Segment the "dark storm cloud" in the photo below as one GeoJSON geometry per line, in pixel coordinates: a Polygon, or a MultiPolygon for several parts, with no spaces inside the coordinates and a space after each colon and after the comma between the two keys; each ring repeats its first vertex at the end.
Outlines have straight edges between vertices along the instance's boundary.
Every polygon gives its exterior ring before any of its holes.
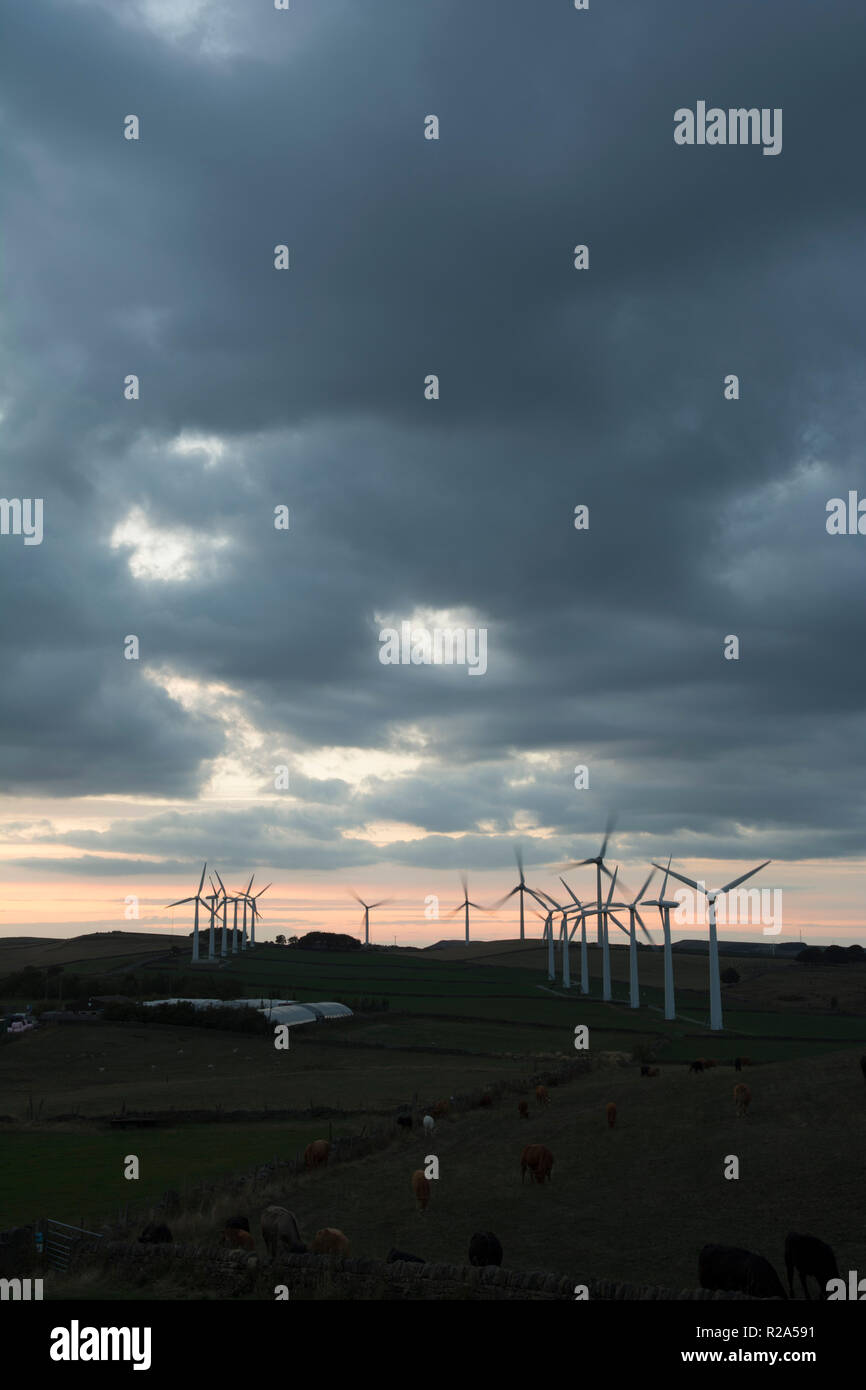
{"type": "MultiPolygon", "coordinates": [[[[192,795],[225,737],[212,711],[185,711],[142,674],[158,666],[234,688],[273,748],[402,748],[417,728],[429,737],[420,771],[349,793],[341,783],[301,787],[307,807],[223,822],[244,862],[263,863],[262,829],[277,824],[283,866],[325,869],[374,857],[432,866],[471,853],[480,865],[508,863],[511,845],[488,845],[478,824],[509,832],[521,813],[555,831],[551,852],[599,829],[609,804],[622,805],[628,830],[686,837],[692,852],[738,853],[743,826],[760,827],[767,854],[860,853],[863,644],[861,540],[826,536],[823,505],[862,478],[862,215],[855,96],[865,50],[858,5],[662,3],[601,6],[582,16],[564,5],[379,3],[357,9],[324,3],[299,20],[301,45],[269,15],[248,19],[240,57],[209,63],[195,48],[118,26],[103,9],[38,3],[9,16],[2,108],[6,161],[6,495],[46,497],[46,538],[41,548],[0,540],[2,583],[17,599],[3,609],[2,786],[68,795],[108,792],[192,795]],[[467,608],[489,631],[488,674],[379,664],[376,616],[405,618],[416,608],[467,608]],[[136,506],[155,528],[227,540],[209,570],[182,584],[135,580],[109,535],[136,506]],[[784,108],[784,153],[674,146],[673,110],[697,101],[784,108]],[[341,833],[381,818],[422,826],[432,836],[376,852],[341,833]],[[224,437],[227,450],[212,466],[168,447],[180,430],[224,437]],[[124,634],[141,635],[142,663],[122,661],[124,634]],[[140,373],[142,401],[121,400],[122,376],[140,373]],[[572,270],[571,246],[590,244],[591,272],[572,270]],[[292,271],[272,270],[273,245],[290,244],[292,271]],[[140,143],[120,138],[126,113],[142,117],[140,143]],[[292,531],[273,531],[273,506],[292,507],[292,531]],[[740,374],[742,400],[723,401],[722,378],[740,374]],[[426,373],[441,375],[442,400],[422,400],[426,373]],[[591,792],[573,790],[576,762],[590,764],[591,792]],[[421,139],[429,111],[443,122],[438,144],[421,139]],[[741,661],[722,660],[726,634],[741,636],[741,661]],[[525,774],[523,754],[548,750],[552,761],[525,774]],[[573,531],[573,507],[590,505],[590,531],[573,531]]],[[[114,852],[205,855],[207,812],[58,840],[114,852]]]]}

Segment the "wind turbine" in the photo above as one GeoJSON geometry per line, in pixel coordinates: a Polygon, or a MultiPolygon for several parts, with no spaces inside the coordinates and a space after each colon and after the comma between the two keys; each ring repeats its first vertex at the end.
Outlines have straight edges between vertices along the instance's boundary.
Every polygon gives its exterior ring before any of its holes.
{"type": "MultiPolygon", "coordinates": [[[[654,867],[648,875],[639,891],[631,901],[623,904],[615,904],[616,908],[625,907],[629,912],[629,963],[630,985],[630,1007],[634,1009],[639,1008],[639,988],[637,950],[635,920],[639,922],[642,929],[648,940],[653,944],[651,935],[641,917],[637,906],[653,877],[655,872],[654,867]]],[[[613,920],[619,925],[615,916],[613,920]]]]}
{"type": "Polygon", "coordinates": [[[255,932],[256,920],[262,916],[257,906],[257,899],[262,896],[272,884],[270,883],[250,897],[251,918],[250,935],[250,945],[255,946],[255,932]]]}
{"type": "Polygon", "coordinates": [[[597,941],[602,947],[603,999],[607,1000],[611,999],[610,982],[610,964],[607,925],[607,908],[602,906],[601,873],[611,876],[603,860],[615,825],[615,816],[611,814],[608,818],[600,851],[597,855],[581,861],[576,861],[566,866],[566,868],[574,868],[594,864],[596,868],[596,877],[598,913],[597,928],[597,941]]]}
{"type": "Polygon", "coordinates": [[[453,916],[461,910],[465,910],[465,941],[467,944],[470,940],[470,927],[469,908],[471,907],[484,912],[489,911],[481,905],[471,902],[468,898],[468,881],[465,873],[461,873],[460,878],[464,893],[464,901],[449,912],[448,916],[453,916]]]}
{"type": "Polygon", "coordinates": [[[227,955],[228,936],[227,929],[227,907],[229,900],[235,903],[235,922],[237,914],[237,900],[229,897],[219,873],[215,870],[216,876],[223,896],[223,900],[221,905],[223,917],[220,954],[221,958],[227,955]]]}
{"type": "Polygon", "coordinates": [[[384,899],[372,904],[366,904],[353,889],[349,889],[350,893],[362,907],[364,911],[365,944],[370,945],[369,932],[369,912],[374,908],[384,905],[393,899],[384,899]]]}
{"type": "MultiPolygon", "coordinates": [[[[672,946],[670,928],[670,910],[680,905],[676,899],[666,899],[665,892],[670,871],[670,857],[664,873],[664,879],[658,900],[644,900],[641,905],[658,907],[661,919],[664,939],[664,972],[665,1020],[674,1020],[676,1016],[672,956],[672,946]]],[[[655,869],[661,867],[654,864],[655,869]]]]}
{"type": "Polygon", "coordinates": [[[771,861],[767,860],[717,890],[708,891],[703,883],[699,883],[669,869],[671,876],[707,896],[709,910],[709,970],[710,992],[710,1031],[719,1031],[723,1029],[718,943],[716,928],[715,902],[718,897],[736,887],[768,865],[771,861]]]}
{"type": "Polygon", "coordinates": [[[172,907],[191,902],[195,902],[194,917],[193,946],[191,959],[192,963],[198,963],[199,959],[199,903],[206,907],[206,901],[201,895],[201,890],[203,886],[206,870],[206,861],[205,861],[198,889],[195,895],[167,906],[172,907]]]}
{"type": "MultiPolygon", "coordinates": [[[[237,890],[238,900],[242,901],[243,905],[242,935],[240,945],[240,951],[246,950],[248,945],[247,938],[247,909],[250,902],[250,894],[255,875],[253,874],[245,890],[237,890]]],[[[237,930],[236,915],[235,917],[235,935],[237,930]]]]}
{"type": "Polygon", "coordinates": [[[587,996],[590,992],[589,983],[588,952],[586,930],[586,917],[591,914],[594,905],[583,906],[568,883],[560,875],[560,880],[570,894],[576,907],[568,910],[569,915],[574,914],[576,921],[571,931],[572,938],[577,930],[578,919],[581,926],[581,993],[587,996]]]}
{"type": "Polygon", "coordinates": [[[540,895],[526,885],[522,853],[521,849],[515,847],[515,856],[519,872],[519,883],[494,905],[492,910],[496,910],[517,893],[519,894],[520,904],[520,940],[525,941],[525,919],[524,898],[527,893],[543,907],[547,906],[540,895]]]}

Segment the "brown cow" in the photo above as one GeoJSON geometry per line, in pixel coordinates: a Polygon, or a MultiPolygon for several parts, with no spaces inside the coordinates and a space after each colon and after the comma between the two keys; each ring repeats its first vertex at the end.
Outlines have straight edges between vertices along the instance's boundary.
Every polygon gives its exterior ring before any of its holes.
{"type": "Polygon", "coordinates": [[[734,1088],[734,1096],[737,1116],[745,1116],[751,1099],[751,1093],[748,1087],[743,1083],[737,1083],[734,1088]]]}
{"type": "Polygon", "coordinates": [[[529,1116],[528,1105],[527,1101],[522,1100],[518,1102],[518,1112],[521,1117],[528,1119],[529,1116]]]}
{"type": "Polygon", "coordinates": [[[419,1210],[423,1212],[427,1209],[431,1192],[431,1186],[430,1182],[426,1177],[423,1170],[416,1170],[412,1175],[412,1188],[418,1203],[419,1210]]]}
{"type": "Polygon", "coordinates": [[[449,1113],[449,1103],[445,1100],[438,1100],[431,1108],[430,1113],[435,1120],[443,1117],[449,1113]]]}
{"type": "Polygon", "coordinates": [[[660,1067],[648,1068],[647,1075],[652,1078],[660,1075],[660,1067]]]}
{"type": "Polygon", "coordinates": [[[547,1105],[550,1103],[550,1099],[548,1089],[543,1085],[537,1085],[535,1093],[537,1102],[541,1105],[547,1105]]]}
{"type": "Polygon", "coordinates": [[[616,1123],[617,1109],[615,1102],[609,1102],[606,1107],[607,1120],[609,1127],[614,1128],[616,1123]]]}
{"type": "Polygon", "coordinates": [[[540,1184],[546,1180],[551,1180],[551,1172],[554,1160],[551,1152],[545,1146],[536,1144],[525,1147],[521,1155],[521,1182],[524,1182],[526,1170],[529,1169],[532,1177],[540,1184]]]}
{"type": "Polygon", "coordinates": [[[307,1171],[327,1164],[330,1148],[329,1141],[318,1139],[309,1144],[305,1150],[304,1159],[307,1171]]]}
{"type": "Polygon", "coordinates": [[[224,1232],[223,1243],[235,1248],[243,1249],[249,1253],[255,1253],[255,1240],[249,1232],[233,1226],[226,1226],[224,1232]]]}
{"type": "Polygon", "coordinates": [[[311,1253],[328,1254],[347,1256],[349,1252],[349,1240],[342,1231],[336,1228],[323,1228],[316,1232],[310,1247],[311,1253]]]}
{"type": "Polygon", "coordinates": [[[479,1107],[491,1107],[493,1103],[493,1097],[489,1092],[485,1092],[481,1097],[479,1101],[479,1107]]]}

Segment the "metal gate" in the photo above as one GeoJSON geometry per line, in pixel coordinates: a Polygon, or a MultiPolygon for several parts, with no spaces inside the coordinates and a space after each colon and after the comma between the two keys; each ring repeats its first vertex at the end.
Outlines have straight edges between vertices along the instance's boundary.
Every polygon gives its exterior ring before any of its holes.
{"type": "Polygon", "coordinates": [[[83,1237],[98,1239],[104,1238],[99,1234],[50,1219],[46,1219],[44,1235],[47,1262],[52,1268],[62,1271],[68,1269],[74,1248],[83,1237]]]}

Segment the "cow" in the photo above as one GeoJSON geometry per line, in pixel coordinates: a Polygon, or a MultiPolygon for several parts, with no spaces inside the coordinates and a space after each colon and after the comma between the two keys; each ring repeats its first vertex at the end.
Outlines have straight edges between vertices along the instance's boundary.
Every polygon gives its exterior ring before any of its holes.
{"type": "Polygon", "coordinates": [[[304,1158],[305,1166],[307,1170],[327,1165],[330,1148],[329,1141],[318,1139],[309,1144],[305,1150],[304,1158]]]}
{"type": "Polygon", "coordinates": [[[704,1070],[715,1068],[718,1064],[716,1060],[712,1059],[702,1059],[704,1070]]]}
{"type": "Polygon", "coordinates": [[[413,1124],[413,1120],[411,1114],[398,1114],[396,1118],[396,1124],[404,1130],[410,1130],[413,1124]]]}
{"type": "Polygon", "coordinates": [[[521,1180],[522,1185],[528,1168],[533,1179],[540,1184],[552,1178],[553,1154],[544,1146],[535,1144],[527,1146],[523,1149],[521,1156],[521,1180]]]}
{"type": "Polygon", "coordinates": [[[799,1272],[805,1298],[811,1300],[806,1278],[811,1275],[817,1280],[819,1287],[819,1299],[827,1298],[826,1286],[829,1280],[839,1277],[835,1255],[830,1246],[816,1237],[791,1232],[787,1236],[785,1242],[785,1260],[790,1296],[794,1299],[794,1272],[799,1272]]]}
{"type": "Polygon", "coordinates": [[[491,1107],[493,1103],[493,1096],[488,1092],[484,1092],[479,1101],[479,1107],[491,1107]]]}
{"type": "Polygon", "coordinates": [[[421,1212],[426,1211],[429,1202],[431,1190],[431,1185],[429,1181],[422,1170],[416,1170],[412,1175],[411,1181],[413,1191],[418,1203],[418,1207],[421,1212]]]}
{"type": "Polygon", "coordinates": [[[471,1238],[469,1246],[469,1262],[472,1267],[502,1266],[503,1253],[500,1241],[493,1233],[487,1232],[474,1233],[471,1238]]]}
{"type": "Polygon", "coordinates": [[[748,1087],[743,1083],[737,1083],[734,1088],[734,1097],[737,1117],[745,1117],[751,1100],[751,1093],[748,1087]]]}
{"type": "Polygon", "coordinates": [[[442,1118],[448,1114],[449,1108],[449,1102],[445,1100],[438,1100],[431,1108],[430,1113],[434,1119],[442,1118]]]}
{"type": "Polygon", "coordinates": [[[435,1128],[435,1122],[432,1116],[428,1114],[424,1116],[423,1121],[422,1121],[425,1137],[431,1136],[435,1128]]]}
{"type": "Polygon", "coordinates": [[[144,1229],[139,1237],[139,1243],[157,1244],[166,1243],[172,1243],[173,1239],[171,1231],[167,1225],[159,1223],[149,1223],[144,1229]]]}
{"type": "Polygon", "coordinates": [[[702,1288],[710,1290],[740,1292],[754,1298],[779,1298],[787,1301],[787,1295],[772,1265],[760,1255],[739,1248],[708,1244],[701,1249],[698,1262],[699,1283],[702,1288]]]}
{"type": "Polygon", "coordinates": [[[698,1059],[691,1062],[689,1066],[689,1073],[693,1072],[698,1073],[703,1072],[704,1068],[704,1064],[702,1060],[698,1059]]]}
{"type": "Polygon", "coordinates": [[[650,1075],[650,1069],[648,1065],[641,1065],[640,1069],[640,1073],[641,1077],[645,1077],[650,1075]]]}
{"type": "Polygon", "coordinates": [[[248,1231],[249,1233],[250,1229],[249,1219],[243,1215],[239,1215],[228,1218],[224,1224],[225,1228],[233,1228],[248,1231]]]}
{"type": "Polygon", "coordinates": [[[752,1060],[747,1057],[740,1057],[741,1067],[749,1066],[753,1065],[752,1060]]]}
{"type": "Polygon", "coordinates": [[[348,1239],[342,1231],[336,1228],[323,1228],[316,1232],[310,1247],[310,1253],[347,1256],[350,1248],[348,1239]]]}
{"type": "Polygon", "coordinates": [[[263,1240],[269,1255],[273,1260],[281,1250],[284,1254],[286,1247],[291,1252],[303,1245],[295,1216],[283,1207],[272,1204],[262,1211],[260,1221],[263,1240]]]}
{"type": "Polygon", "coordinates": [[[223,1243],[232,1247],[242,1249],[252,1254],[255,1250],[255,1241],[253,1237],[248,1231],[232,1226],[226,1226],[224,1230],[223,1243]]]}
{"type": "Polygon", "coordinates": [[[742,1061],[741,1057],[737,1056],[734,1060],[734,1066],[736,1071],[740,1072],[742,1068],[742,1061]]]}
{"type": "Polygon", "coordinates": [[[660,1076],[660,1067],[641,1066],[641,1076],[644,1077],[654,1078],[660,1076]]]}
{"type": "Polygon", "coordinates": [[[608,1126],[612,1128],[616,1126],[617,1108],[615,1102],[609,1102],[606,1107],[606,1111],[608,1126]]]}
{"type": "Polygon", "coordinates": [[[386,1257],[386,1263],[396,1263],[398,1262],[423,1264],[427,1262],[422,1258],[401,1250],[392,1247],[389,1251],[386,1257]]]}
{"type": "Polygon", "coordinates": [[[518,1102],[518,1112],[521,1117],[525,1119],[529,1119],[528,1101],[522,1100],[518,1102]]]}
{"type": "Polygon", "coordinates": [[[550,1101],[549,1093],[547,1087],[543,1085],[538,1085],[535,1092],[537,1103],[540,1105],[548,1105],[550,1101]]]}

